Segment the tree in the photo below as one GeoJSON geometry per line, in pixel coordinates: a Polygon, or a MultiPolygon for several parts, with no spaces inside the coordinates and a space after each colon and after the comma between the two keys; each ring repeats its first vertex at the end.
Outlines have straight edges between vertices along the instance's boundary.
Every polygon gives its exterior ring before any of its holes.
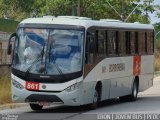
{"type": "Polygon", "coordinates": [[[43,14],[48,15],[52,15],[56,16],[61,15],[72,15],[72,1],[70,0],[46,0],[46,5],[43,9],[43,14]]]}
{"type": "Polygon", "coordinates": [[[94,19],[121,19],[123,15],[125,20],[126,18],[126,22],[133,22],[138,21],[142,23],[149,23],[148,13],[153,13],[151,12],[155,11],[154,6],[152,6],[152,4],[153,0],[144,0],[144,3],[141,3],[140,0],[13,0],[0,0],[0,17],[2,18],[6,17],[5,18],[21,20],[25,18],[32,17],[37,17],[47,15],[59,16],[60,15],[78,15],[86,17],[90,17],[94,19]],[[128,19],[127,16],[131,16],[128,19]],[[135,6],[137,9],[134,10],[135,6]],[[134,11],[134,12],[131,11],[135,10],[134,11]],[[129,14],[132,13],[131,15],[129,14]]]}
{"type": "Polygon", "coordinates": [[[123,16],[126,22],[135,22],[135,21],[143,23],[150,23],[150,18],[148,17],[148,13],[151,13],[155,11],[154,6],[153,6],[150,4],[154,1],[152,0],[146,0],[142,3],[141,4],[140,0],[82,0],[82,6],[81,10],[82,14],[80,15],[84,16],[88,16],[95,19],[105,18],[106,19],[122,19],[123,16]],[[144,14],[145,10],[147,14],[147,15],[144,14]],[[130,16],[129,18],[126,16],[130,16]],[[131,13],[133,14],[130,14],[131,13]]]}
{"type": "Polygon", "coordinates": [[[0,12],[1,10],[0,16],[3,17],[7,18],[12,19],[20,20],[24,18],[29,17],[31,16],[33,12],[37,12],[41,9],[39,8],[43,6],[41,5],[45,5],[43,4],[45,0],[35,0],[37,1],[31,0],[13,0],[15,1],[11,0],[0,0],[0,12]]]}

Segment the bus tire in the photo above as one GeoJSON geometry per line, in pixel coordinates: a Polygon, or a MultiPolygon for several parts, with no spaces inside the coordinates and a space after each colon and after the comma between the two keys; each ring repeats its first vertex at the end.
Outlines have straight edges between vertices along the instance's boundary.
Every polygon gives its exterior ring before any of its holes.
{"type": "Polygon", "coordinates": [[[42,110],[43,106],[37,105],[39,104],[34,104],[30,103],[30,106],[32,110],[42,110]]]}
{"type": "Polygon", "coordinates": [[[128,97],[129,95],[125,96],[118,97],[120,98],[118,99],[122,102],[127,102],[128,101],[128,97]]]}
{"type": "Polygon", "coordinates": [[[133,84],[132,91],[131,95],[128,96],[129,101],[136,101],[137,100],[138,90],[138,83],[136,79],[133,84]]]}
{"type": "Polygon", "coordinates": [[[98,106],[99,101],[100,103],[101,97],[102,85],[103,84],[99,81],[96,86],[94,90],[93,102],[94,103],[90,104],[90,109],[96,109],[98,106]]]}
{"type": "Polygon", "coordinates": [[[129,95],[119,97],[119,100],[123,102],[132,101],[136,101],[137,100],[138,90],[138,82],[136,79],[133,84],[132,91],[133,92],[129,95]]]}
{"type": "Polygon", "coordinates": [[[91,108],[89,109],[96,109],[98,105],[98,101],[99,97],[98,99],[99,94],[98,96],[98,90],[96,88],[94,91],[93,101],[92,105],[91,103],[89,107],[91,108]]]}

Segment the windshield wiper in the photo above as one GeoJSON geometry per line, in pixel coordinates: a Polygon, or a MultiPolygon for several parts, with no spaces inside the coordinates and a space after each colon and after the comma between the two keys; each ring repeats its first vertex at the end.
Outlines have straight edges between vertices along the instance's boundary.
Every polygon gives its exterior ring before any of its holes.
{"type": "Polygon", "coordinates": [[[60,68],[55,62],[54,64],[56,68],[60,74],[61,76],[62,74],[64,78],[64,74],[60,68]]]}
{"type": "Polygon", "coordinates": [[[34,60],[31,64],[26,71],[25,76],[27,76],[29,72],[32,68],[34,64],[40,60],[42,60],[43,59],[44,51],[45,44],[44,44],[41,52],[37,58],[37,59],[34,60]]]}
{"type": "MultiPolygon", "coordinates": [[[[53,63],[56,68],[61,76],[62,74],[64,78],[64,74],[60,68],[57,63],[53,62],[55,63],[53,63]]],[[[49,64],[51,60],[51,45],[50,43],[48,55],[49,57],[49,64]]]]}

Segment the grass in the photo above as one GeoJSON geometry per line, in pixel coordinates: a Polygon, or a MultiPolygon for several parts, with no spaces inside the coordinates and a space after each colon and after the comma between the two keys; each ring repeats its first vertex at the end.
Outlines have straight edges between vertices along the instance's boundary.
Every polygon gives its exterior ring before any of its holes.
{"type": "Polygon", "coordinates": [[[7,66],[0,66],[0,105],[8,103],[11,103],[11,91],[10,76],[10,68],[7,66]]]}
{"type": "Polygon", "coordinates": [[[8,103],[11,103],[11,89],[10,78],[6,76],[5,77],[1,77],[0,80],[0,105],[8,103]]]}
{"type": "Polygon", "coordinates": [[[160,71],[160,53],[159,52],[155,54],[157,55],[154,57],[156,57],[155,60],[155,71],[160,71]]]}
{"type": "Polygon", "coordinates": [[[20,22],[16,21],[7,19],[1,19],[0,17],[0,31],[7,32],[15,32],[18,24],[20,22]]]}

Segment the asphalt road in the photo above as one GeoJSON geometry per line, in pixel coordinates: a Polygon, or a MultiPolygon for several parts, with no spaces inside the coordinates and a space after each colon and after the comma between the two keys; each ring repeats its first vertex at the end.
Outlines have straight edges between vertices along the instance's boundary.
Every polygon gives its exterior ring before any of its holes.
{"type": "Polygon", "coordinates": [[[133,117],[139,119],[151,120],[155,119],[156,120],[160,120],[160,77],[156,77],[154,80],[154,86],[150,88],[144,92],[140,93],[139,92],[138,98],[136,102],[120,102],[118,99],[110,100],[103,102],[102,102],[96,110],[90,110],[85,107],[87,106],[79,107],[73,107],[55,106],[47,107],[40,111],[33,111],[28,107],[24,107],[13,109],[1,110],[0,113],[0,117],[2,120],[6,120],[6,118],[11,118],[7,120],[13,119],[11,120],[59,120],[96,120],[101,119],[110,120],[114,118],[115,119],[119,120],[122,118],[121,117],[127,120],[128,118],[126,117],[133,117]],[[122,116],[124,115],[132,115],[130,116],[122,116]],[[151,114],[151,116],[147,117],[151,114]]]}

